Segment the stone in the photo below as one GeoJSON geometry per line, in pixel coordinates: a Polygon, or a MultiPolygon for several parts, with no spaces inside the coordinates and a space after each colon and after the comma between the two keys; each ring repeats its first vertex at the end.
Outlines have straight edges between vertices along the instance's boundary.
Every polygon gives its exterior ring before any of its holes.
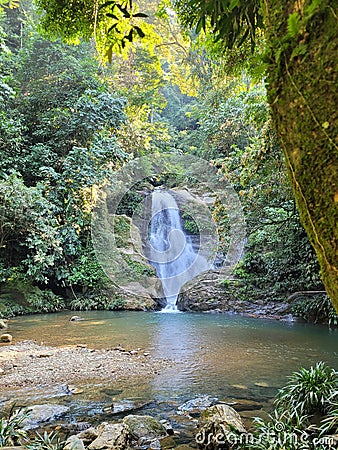
{"type": "Polygon", "coordinates": [[[165,428],[168,435],[172,435],[174,434],[174,430],[171,424],[168,420],[164,419],[163,419],[159,421],[161,422],[161,423],[165,428]]]}
{"type": "Polygon", "coordinates": [[[28,408],[29,415],[22,423],[24,429],[26,430],[30,429],[37,428],[41,423],[46,422],[53,420],[62,415],[70,409],[67,407],[62,405],[52,404],[43,404],[41,405],[33,405],[28,408]]]}
{"type": "Polygon", "coordinates": [[[165,427],[159,421],[152,417],[147,415],[127,415],[123,420],[123,422],[128,428],[132,441],[142,445],[146,445],[149,444],[155,440],[166,436],[167,434],[165,427]]]}
{"type": "Polygon", "coordinates": [[[98,436],[87,448],[90,450],[102,450],[100,449],[123,450],[129,448],[128,444],[129,438],[128,427],[123,423],[112,423],[104,422],[97,427],[98,436]]]}
{"type": "Polygon", "coordinates": [[[0,329],[4,329],[8,328],[8,326],[6,322],[2,319],[0,319],[0,329]]]}
{"type": "Polygon", "coordinates": [[[94,441],[98,436],[99,435],[97,429],[93,427],[90,427],[85,430],[82,431],[76,435],[79,439],[80,439],[86,444],[88,444],[94,441]]]}
{"type": "Polygon", "coordinates": [[[68,438],[63,449],[64,450],[85,450],[85,447],[83,442],[78,436],[74,435],[68,438]]]}
{"type": "MultiPolygon", "coordinates": [[[[155,439],[148,443],[146,441],[147,449],[150,450],[161,450],[161,444],[159,440],[160,439],[155,439]]],[[[140,445],[142,445],[142,439],[140,442],[140,445]]]]}
{"type": "Polygon", "coordinates": [[[201,413],[200,421],[201,427],[196,435],[196,441],[201,449],[214,450],[221,448],[226,448],[226,433],[229,431],[234,431],[234,429],[241,433],[246,433],[246,429],[244,428],[240,415],[231,407],[224,404],[218,404],[208,408],[201,413]]]}
{"type": "Polygon", "coordinates": [[[67,385],[67,391],[71,394],[75,395],[80,394],[84,392],[83,389],[79,388],[74,385],[67,385]]]}
{"type": "Polygon", "coordinates": [[[211,397],[208,395],[202,395],[193,399],[189,400],[180,406],[178,408],[178,412],[182,414],[194,414],[199,413],[209,407],[213,404],[219,399],[211,397]]]}
{"type": "Polygon", "coordinates": [[[9,343],[13,341],[12,340],[13,338],[11,334],[7,333],[0,335],[0,341],[5,343],[9,343]]]}
{"type": "Polygon", "coordinates": [[[254,382],[255,386],[262,387],[269,387],[269,384],[263,381],[259,382],[255,382],[255,384],[254,382]]]}
{"type": "Polygon", "coordinates": [[[173,437],[172,436],[168,436],[161,439],[160,438],[160,443],[161,447],[160,448],[164,450],[167,449],[172,449],[176,447],[176,443],[173,437]]]}
{"type": "Polygon", "coordinates": [[[85,319],[79,316],[75,315],[76,316],[72,316],[69,320],[73,322],[82,321],[85,319]]]}

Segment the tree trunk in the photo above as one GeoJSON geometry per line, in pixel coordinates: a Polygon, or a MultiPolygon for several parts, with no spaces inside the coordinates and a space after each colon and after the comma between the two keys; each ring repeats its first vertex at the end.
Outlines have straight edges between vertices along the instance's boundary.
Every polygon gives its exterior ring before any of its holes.
{"type": "Polygon", "coordinates": [[[338,49],[337,26],[337,0],[323,0],[313,14],[308,8],[312,0],[263,0],[269,50],[269,62],[267,86],[269,101],[279,140],[285,156],[286,164],[303,225],[317,254],[321,268],[321,276],[330,299],[338,313],[338,142],[337,133],[338,123],[336,110],[338,105],[337,90],[337,61],[338,49]],[[293,23],[298,20],[298,25],[293,23]]]}

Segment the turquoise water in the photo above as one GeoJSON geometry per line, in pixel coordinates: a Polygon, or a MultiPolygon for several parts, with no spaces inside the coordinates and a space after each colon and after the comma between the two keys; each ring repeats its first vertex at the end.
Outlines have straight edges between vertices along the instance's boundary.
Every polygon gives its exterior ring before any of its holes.
{"type": "MultiPolygon", "coordinates": [[[[208,394],[220,399],[237,397],[264,400],[268,401],[287,380],[287,376],[301,366],[307,367],[322,359],[338,370],[338,330],[330,331],[325,327],[306,324],[282,322],[247,318],[236,315],[216,314],[163,314],[159,313],[98,311],[76,313],[86,320],[79,322],[68,322],[73,312],[44,315],[35,315],[12,319],[10,327],[16,341],[31,339],[47,345],[87,344],[91,348],[109,348],[121,345],[128,349],[141,348],[156,357],[169,359],[174,364],[147,380],[127,380],[122,397],[136,395],[158,401],[177,399],[184,400],[200,394],[208,394]]],[[[109,386],[104,388],[109,391],[109,386]]]]}

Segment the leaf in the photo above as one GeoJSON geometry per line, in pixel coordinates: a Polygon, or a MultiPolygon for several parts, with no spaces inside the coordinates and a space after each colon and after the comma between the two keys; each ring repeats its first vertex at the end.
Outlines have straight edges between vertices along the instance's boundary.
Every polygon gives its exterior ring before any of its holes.
{"type": "Polygon", "coordinates": [[[322,5],[322,0],[312,0],[311,4],[305,9],[305,12],[308,17],[306,18],[309,19],[316,11],[316,10],[321,3],[322,5]]]}
{"type": "Polygon", "coordinates": [[[114,19],[118,21],[119,20],[117,16],[111,13],[107,13],[106,16],[114,19]]]}
{"type": "Polygon", "coordinates": [[[100,8],[98,9],[102,9],[108,6],[113,5],[114,5],[115,7],[116,3],[115,1],[108,1],[106,2],[98,7],[100,8]]]}
{"type": "Polygon", "coordinates": [[[149,16],[147,14],[143,13],[137,13],[132,15],[134,16],[132,17],[137,18],[148,18],[149,16]]]}
{"type": "Polygon", "coordinates": [[[293,12],[289,17],[287,23],[288,36],[293,38],[297,36],[299,34],[301,27],[301,18],[298,12],[293,12]]]}
{"type": "Polygon", "coordinates": [[[124,37],[124,39],[128,40],[130,42],[134,41],[133,40],[133,27],[129,32],[127,36],[124,37]]]}
{"type": "Polygon", "coordinates": [[[196,28],[196,33],[198,34],[202,29],[205,30],[205,23],[206,25],[205,19],[205,15],[201,16],[197,23],[196,28]]]}
{"type": "Polygon", "coordinates": [[[240,5],[240,0],[232,0],[229,6],[229,9],[232,10],[240,5]]]}
{"type": "Polygon", "coordinates": [[[118,23],[116,23],[112,25],[107,31],[107,36],[112,30],[113,32],[114,28],[117,33],[122,33],[118,30],[117,25],[118,27],[118,23]]]}
{"type": "Polygon", "coordinates": [[[141,28],[137,26],[135,26],[133,27],[139,36],[140,38],[144,38],[145,36],[145,34],[141,28]]]}
{"type": "Polygon", "coordinates": [[[118,8],[123,14],[125,18],[130,18],[131,16],[126,7],[123,7],[121,4],[117,3],[116,4],[116,5],[118,8]]]}

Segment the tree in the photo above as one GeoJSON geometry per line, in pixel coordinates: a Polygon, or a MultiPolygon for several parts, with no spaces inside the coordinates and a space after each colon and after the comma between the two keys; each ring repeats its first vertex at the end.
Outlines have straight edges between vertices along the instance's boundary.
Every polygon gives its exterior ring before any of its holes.
{"type": "MultiPolygon", "coordinates": [[[[248,38],[254,50],[258,30],[265,28],[267,37],[268,97],[277,134],[286,159],[286,164],[302,222],[316,251],[321,266],[322,276],[327,291],[338,312],[338,207],[338,182],[337,178],[338,154],[336,136],[338,124],[336,112],[337,96],[337,72],[336,68],[337,40],[337,19],[335,8],[337,1],[321,0],[307,0],[300,2],[293,0],[190,0],[186,2],[179,0],[175,2],[183,21],[190,27],[195,26],[197,32],[209,26],[222,48],[241,46],[248,38]]],[[[39,5],[47,10],[44,23],[45,28],[58,26],[58,30],[68,37],[88,34],[88,30],[98,27],[99,15],[92,14],[92,19],[88,20],[88,5],[102,7],[110,3],[94,2],[82,0],[83,9],[71,10],[65,8],[66,17],[74,16],[70,23],[77,29],[67,28],[67,23],[59,20],[63,13],[56,0],[38,0],[39,5]]],[[[132,2],[123,2],[113,4],[123,12],[132,2]]]]}
{"type": "Polygon", "coordinates": [[[280,144],[284,153],[287,167],[302,222],[319,259],[322,278],[327,292],[338,312],[338,158],[337,135],[338,128],[337,111],[337,53],[338,49],[337,26],[337,1],[310,1],[302,2],[279,0],[267,0],[265,4],[264,14],[269,46],[269,61],[267,91],[273,118],[280,144]]]}

